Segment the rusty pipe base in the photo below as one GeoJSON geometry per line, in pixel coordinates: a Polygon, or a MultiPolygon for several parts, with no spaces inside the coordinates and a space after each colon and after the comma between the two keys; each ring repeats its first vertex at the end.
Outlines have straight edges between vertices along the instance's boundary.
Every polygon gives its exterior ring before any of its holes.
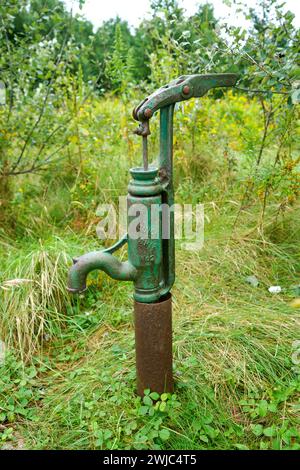
{"type": "Polygon", "coordinates": [[[172,297],[169,293],[164,299],[154,303],[148,303],[134,302],[135,332],[136,356],[137,380],[137,389],[138,395],[143,396],[145,388],[160,393],[173,391],[172,356],[172,297]]]}

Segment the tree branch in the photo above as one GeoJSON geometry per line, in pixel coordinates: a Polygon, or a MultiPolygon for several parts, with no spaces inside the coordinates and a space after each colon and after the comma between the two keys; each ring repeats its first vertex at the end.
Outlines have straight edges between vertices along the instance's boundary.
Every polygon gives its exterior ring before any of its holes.
{"type": "Polygon", "coordinates": [[[290,93],[289,92],[279,91],[266,90],[256,89],[251,89],[239,87],[235,86],[235,89],[239,90],[244,92],[257,94],[261,93],[264,94],[264,93],[268,94],[268,93],[286,95],[290,95],[290,93]]]}

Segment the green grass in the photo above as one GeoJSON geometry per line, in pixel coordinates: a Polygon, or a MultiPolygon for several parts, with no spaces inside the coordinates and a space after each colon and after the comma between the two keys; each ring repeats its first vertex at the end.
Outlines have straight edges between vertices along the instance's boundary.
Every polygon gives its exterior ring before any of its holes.
{"type": "Polygon", "coordinates": [[[60,236],[51,234],[41,242],[29,241],[25,244],[1,244],[1,251],[8,254],[4,261],[1,283],[7,278],[31,278],[35,284],[18,284],[1,291],[1,329],[11,353],[1,372],[0,411],[2,440],[16,447],[20,440],[26,448],[43,449],[124,449],[128,448],[167,449],[267,449],[300,448],[299,421],[300,380],[292,362],[293,342],[299,339],[300,312],[288,305],[296,295],[294,287],[299,283],[299,218],[297,209],[282,224],[268,228],[276,243],[270,241],[270,237],[255,239],[247,234],[247,225],[232,236],[233,211],[230,204],[222,204],[218,209],[207,206],[205,247],[198,253],[184,251],[177,245],[177,280],[173,290],[174,310],[174,369],[176,384],[175,395],[158,397],[154,395],[139,399],[135,394],[134,334],[130,283],[118,283],[105,276],[94,274],[88,295],[71,300],[65,291],[65,278],[70,257],[96,245],[86,239],[83,247],[81,239],[66,231],[60,236]],[[244,282],[247,275],[255,275],[261,282],[257,288],[244,282]],[[278,295],[270,294],[267,289],[270,285],[282,285],[283,291],[278,295]],[[25,369],[19,359],[28,360],[25,369]]]}
{"type": "MultiPolygon", "coordinates": [[[[180,104],[174,122],[174,179],[177,203],[205,203],[205,246],[199,253],[183,251],[178,241],[176,249],[176,281],[173,291],[173,328],[175,391],[173,396],[158,396],[148,393],[142,400],[135,395],[134,332],[132,314],[132,284],[113,281],[103,274],[92,273],[89,289],[84,296],[73,298],[66,292],[67,271],[72,257],[97,248],[100,244],[95,235],[96,209],[99,203],[118,203],[118,195],[125,195],[128,181],[128,169],[141,162],[141,141],[133,134],[136,124],[131,118],[132,101],[138,103],[143,96],[134,96],[128,103],[115,96],[87,101],[78,117],[79,135],[61,153],[59,161],[41,174],[13,177],[10,181],[10,192],[5,192],[5,210],[0,206],[0,338],[6,345],[6,360],[0,364],[0,442],[5,446],[32,449],[123,449],[127,448],[168,449],[299,449],[300,375],[294,360],[299,357],[295,341],[299,340],[300,310],[291,307],[290,302],[299,296],[300,248],[300,209],[296,199],[299,166],[293,132],[284,145],[278,163],[274,166],[278,145],[275,128],[273,142],[265,149],[259,168],[253,168],[261,145],[263,118],[258,101],[229,93],[223,99],[203,98],[198,108],[193,101],[180,104]],[[245,209],[237,216],[250,176],[254,182],[245,209]],[[263,227],[258,230],[265,188],[269,193],[263,227]],[[280,285],[283,291],[276,296],[267,292],[270,285],[280,285]],[[253,287],[245,281],[249,275],[258,277],[259,287],[253,287]]],[[[152,119],[149,158],[154,160],[158,152],[158,118],[152,119]]],[[[24,143],[15,138],[7,159],[14,160],[24,143]]],[[[54,149],[65,141],[63,136],[56,139],[54,149]]],[[[116,255],[126,257],[124,249],[116,255]]]]}
{"type": "MultiPolygon", "coordinates": [[[[288,187],[284,178],[280,179],[282,186],[275,186],[269,196],[263,231],[256,229],[263,205],[259,195],[274,159],[274,148],[268,148],[246,208],[235,223],[247,179],[253,173],[252,160],[262,137],[253,122],[259,121],[259,113],[254,102],[235,104],[252,119],[243,123],[251,138],[248,143],[243,141],[233,113],[229,129],[224,129],[223,106],[231,107],[230,103],[216,100],[201,102],[208,108],[200,109],[203,130],[196,133],[195,149],[191,149],[191,125],[196,123],[182,110],[176,114],[174,147],[176,203],[192,203],[203,202],[205,206],[205,246],[200,252],[185,252],[178,241],[176,248],[176,281],[173,291],[173,330],[175,393],[159,397],[148,392],[142,400],[135,395],[134,331],[132,313],[132,284],[114,281],[100,273],[91,273],[88,293],[73,299],[66,291],[67,270],[73,256],[95,249],[100,245],[95,235],[95,212],[99,201],[117,203],[118,194],[126,194],[129,167],[140,162],[140,142],[131,135],[134,125],[126,107],[117,99],[93,102],[89,114],[82,117],[81,127],[89,130],[82,141],[80,162],[77,146],[72,144],[69,157],[47,173],[12,180],[12,197],[7,210],[8,224],[0,230],[0,338],[6,344],[6,361],[0,365],[0,445],[16,448],[41,449],[299,449],[300,375],[292,357],[298,357],[295,342],[299,339],[300,313],[289,304],[299,293],[300,253],[300,209],[295,202],[287,204],[288,187]],[[220,128],[214,138],[207,130],[212,117],[220,128]],[[267,292],[270,285],[281,285],[282,291],[278,296],[267,292]],[[245,281],[249,275],[258,277],[259,287],[253,287],[245,281]],[[230,143],[239,143],[243,151],[232,150],[230,143]],[[125,129],[121,134],[114,129],[125,129]]],[[[156,155],[158,121],[153,119],[150,155],[156,155]]],[[[117,256],[127,256],[124,248],[117,256]]],[[[295,175],[287,173],[292,182],[295,175]]]]}

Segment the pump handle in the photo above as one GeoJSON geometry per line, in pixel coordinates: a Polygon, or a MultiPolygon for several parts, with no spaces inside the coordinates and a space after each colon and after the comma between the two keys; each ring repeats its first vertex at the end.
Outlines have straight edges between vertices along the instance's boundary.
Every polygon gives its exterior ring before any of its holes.
{"type": "Polygon", "coordinates": [[[134,109],[133,114],[134,119],[141,122],[144,122],[149,120],[157,110],[178,102],[189,99],[193,97],[202,97],[209,89],[219,87],[231,87],[235,85],[238,79],[238,74],[224,73],[226,74],[213,74],[201,75],[197,74],[193,75],[184,75],[172,81],[168,84],[160,88],[144,100],[134,109]]]}

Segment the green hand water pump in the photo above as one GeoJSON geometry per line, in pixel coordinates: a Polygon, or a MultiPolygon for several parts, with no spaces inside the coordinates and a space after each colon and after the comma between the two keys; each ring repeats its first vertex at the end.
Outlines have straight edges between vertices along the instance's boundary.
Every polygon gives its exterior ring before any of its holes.
{"type": "Polygon", "coordinates": [[[160,88],[140,103],[133,111],[133,118],[140,122],[136,133],[143,138],[143,166],[130,169],[131,179],[128,189],[127,204],[127,215],[128,233],[114,245],[102,251],[94,251],[74,259],[74,263],[69,272],[68,290],[73,293],[80,293],[86,290],[86,280],[89,273],[94,270],[102,270],[114,279],[134,282],[134,306],[137,382],[138,394],[143,395],[145,388],[159,393],[173,391],[172,357],[172,297],[170,293],[175,277],[174,210],[162,211],[162,207],[172,208],[174,204],[173,173],[173,118],[175,103],[204,95],[208,90],[218,87],[233,87],[239,77],[234,74],[209,74],[207,75],[185,75],[160,88]],[[160,149],[157,167],[149,165],[147,139],[150,134],[149,122],[152,116],[160,109],[160,149]],[[121,262],[112,254],[126,243],[128,244],[128,261],[121,262]],[[145,217],[141,219],[141,211],[145,217]]]}

